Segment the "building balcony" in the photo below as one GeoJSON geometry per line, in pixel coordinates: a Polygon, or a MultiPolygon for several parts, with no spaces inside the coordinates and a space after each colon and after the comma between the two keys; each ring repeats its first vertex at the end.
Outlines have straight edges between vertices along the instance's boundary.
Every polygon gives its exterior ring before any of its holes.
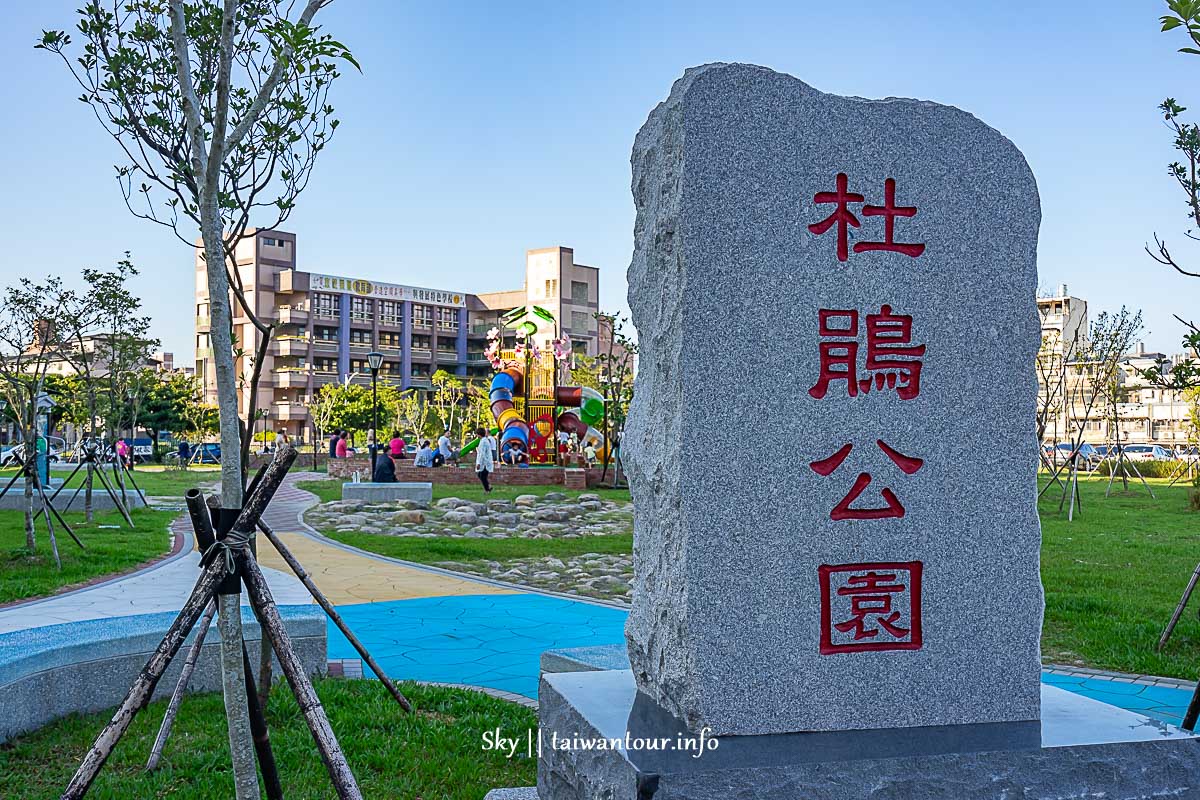
{"type": "Polygon", "coordinates": [[[402,328],[402,318],[394,315],[381,315],[378,321],[381,328],[399,329],[402,328]]]}
{"type": "Polygon", "coordinates": [[[439,349],[436,353],[436,360],[440,363],[456,363],[459,361],[457,351],[451,351],[439,349]]]}
{"type": "Polygon", "coordinates": [[[432,384],[429,376],[411,376],[409,383],[410,387],[415,388],[430,388],[432,384]]]}
{"type": "Polygon", "coordinates": [[[287,389],[292,388],[307,388],[309,372],[308,368],[304,367],[284,367],[274,370],[274,387],[287,389]]]}
{"type": "Polygon", "coordinates": [[[278,310],[278,322],[281,324],[307,324],[310,317],[309,311],[306,306],[284,306],[278,310]]]}
{"type": "Polygon", "coordinates": [[[467,363],[472,365],[489,364],[490,362],[487,356],[482,352],[467,352],[467,363]]]}
{"type": "Polygon", "coordinates": [[[330,370],[326,369],[314,369],[312,373],[315,385],[320,386],[327,385],[331,383],[340,382],[339,372],[335,369],[330,370]]]}
{"type": "Polygon", "coordinates": [[[195,356],[196,360],[207,360],[212,358],[213,354],[212,348],[208,347],[203,348],[197,348],[195,351],[195,356]]]}
{"type": "Polygon", "coordinates": [[[195,328],[197,332],[206,332],[210,330],[211,326],[211,318],[207,315],[199,315],[195,317],[195,328]]]}
{"type": "Polygon", "coordinates": [[[303,421],[308,419],[308,410],[307,406],[301,403],[289,402],[275,402],[271,408],[271,417],[280,421],[303,421]]]}
{"type": "Polygon", "coordinates": [[[291,336],[285,335],[277,337],[273,343],[272,343],[274,354],[281,357],[296,356],[307,356],[310,348],[310,340],[304,336],[291,336]]]}
{"type": "Polygon", "coordinates": [[[339,345],[338,340],[334,339],[320,338],[315,337],[312,341],[312,345],[316,350],[324,352],[337,352],[339,345]]]}
{"type": "Polygon", "coordinates": [[[432,320],[425,319],[413,318],[412,327],[415,330],[426,330],[424,331],[432,330],[433,325],[432,320]]]}
{"type": "Polygon", "coordinates": [[[373,347],[372,342],[349,341],[349,347],[353,350],[359,350],[370,351],[373,347]]]}
{"type": "Polygon", "coordinates": [[[411,357],[415,360],[419,360],[427,362],[432,360],[432,352],[430,348],[413,347],[411,350],[411,357]]]}

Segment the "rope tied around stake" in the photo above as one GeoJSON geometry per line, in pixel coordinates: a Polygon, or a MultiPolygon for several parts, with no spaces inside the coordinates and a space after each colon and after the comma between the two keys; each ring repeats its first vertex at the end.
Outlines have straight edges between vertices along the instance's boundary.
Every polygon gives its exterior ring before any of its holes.
{"type": "Polygon", "coordinates": [[[219,559],[224,559],[224,575],[233,575],[237,570],[235,552],[247,552],[249,547],[250,535],[232,529],[224,538],[213,542],[201,554],[201,565],[206,568],[219,559]]]}

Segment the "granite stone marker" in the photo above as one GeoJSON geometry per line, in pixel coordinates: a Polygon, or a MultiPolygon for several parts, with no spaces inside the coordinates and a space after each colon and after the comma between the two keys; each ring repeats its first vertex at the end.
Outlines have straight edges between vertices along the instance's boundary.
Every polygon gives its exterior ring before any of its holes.
{"type": "Polygon", "coordinates": [[[1018,150],[998,133],[957,108],[912,100],[872,101],[826,95],[793,78],[753,66],[716,64],[688,70],[638,134],[632,158],[637,215],[629,297],[641,344],[636,393],[622,445],[635,507],[635,593],[627,630],[630,671],[614,658],[577,652],[550,662],[587,671],[544,673],[539,688],[539,742],[579,742],[540,748],[537,787],[492,793],[487,800],[910,800],[1200,797],[1200,740],[1170,725],[1038,682],[1042,595],[1038,567],[1034,358],[1040,337],[1034,302],[1039,204],[1033,178],[1018,150]],[[707,728],[721,743],[701,756],[688,743],[707,728]]]}
{"type": "Polygon", "coordinates": [[[717,64],[688,70],[642,128],[634,146],[635,252],[629,272],[629,299],[641,346],[635,396],[623,444],[635,508],[635,591],[626,636],[637,689],[691,729],[729,735],[981,724],[1038,730],[1042,590],[1039,577],[1040,528],[1036,513],[1035,354],[1040,341],[1035,302],[1039,198],[1033,175],[1018,149],[997,131],[957,108],[908,99],[867,100],[825,94],[794,78],[754,66],[717,64]]]}

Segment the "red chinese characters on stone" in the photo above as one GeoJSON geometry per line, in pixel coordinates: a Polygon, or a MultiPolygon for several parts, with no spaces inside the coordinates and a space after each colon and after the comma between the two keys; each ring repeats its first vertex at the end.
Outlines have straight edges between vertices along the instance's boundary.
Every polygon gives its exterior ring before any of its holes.
{"type": "MultiPolygon", "coordinates": [[[[873,520],[904,517],[905,509],[893,491],[885,486],[880,492],[885,504],[879,507],[853,508],[852,505],[872,482],[871,473],[860,472],[851,488],[830,512],[830,518],[835,521],[848,520],[873,520]]],[[[913,475],[925,465],[923,459],[904,455],[880,439],[876,443],[882,452],[905,474],[913,475]]],[[[829,457],[811,462],[809,467],[820,476],[828,477],[841,466],[853,449],[853,443],[847,443],[829,457]]]]}
{"type": "MultiPolygon", "coordinates": [[[[885,181],[883,206],[863,205],[861,211],[863,217],[884,216],[884,241],[867,241],[855,243],[853,253],[877,251],[897,252],[915,258],[924,253],[925,245],[921,243],[898,243],[894,241],[895,217],[914,217],[917,212],[916,206],[896,206],[895,201],[896,181],[888,177],[885,181]]],[[[834,204],[836,209],[826,219],[808,226],[810,231],[819,236],[837,224],[837,256],[839,261],[847,261],[849,256],[848,227],[861,227],[860,221],[849,209],[850,203],[865,203],[864,195],[848,192],[848,176],[844,173],[838,173],[835,180],[836,192],[818,192],[813,196],[816,204],[834,204]]]]}
{"type": "Polygon", "coordinates": [[[819,352],[820,364],[817,382],[808,392],[815,399],[824,399],[832,381],[845,381],[848,396],[854,397],[872,390],[894,390],[901,400],[909,400],[919,396],[921,372],[926,345],[912,345],[912,316],[893,313],[892,306],[883,304],[879,313],[866,315],[866,353],[864,377],[858,375],[859,333],[859,311],[819,309],[819,352]]]}
{"type": "Polygon", "coordinates": [[[921,597],[922,561],[821,565],[818,570],[821,588],[820,651],[822,655],[863,651],[918,650],[922,647],[921,597]]]}

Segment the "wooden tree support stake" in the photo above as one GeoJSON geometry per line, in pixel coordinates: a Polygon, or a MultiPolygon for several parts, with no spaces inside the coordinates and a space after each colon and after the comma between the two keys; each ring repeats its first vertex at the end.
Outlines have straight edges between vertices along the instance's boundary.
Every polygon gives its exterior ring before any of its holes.
{"type": "Polygon", "coordinates": [[[405,712],[412,712],[411,704],[395,685],[347,625],[331,603],[315,584],[304,568],[273,530],[260,520],[259,528],[279,553],[314,598],[392,695],[405,712]]]}
{"type": "Polygon", "coordinates": [[[237,557],[247,592],[262,620],[264,638],[269,636],[280,663],[281,668],[292,689],[328,771],[340,800],[362,800],[362,794],[302,663],[293,649],[287,632],[263,575],[256,562],[243,550],[237,557]]]}
{"type": "Polygon", "coordinates": [[[216,613],[216,603],[210,603],[200,621],[196,636],[185,660],[175,689],[170,700],[158,733],[145,767],[145,771],[152,771],[156,769],[161,758],[162,752],[170,733],[184,694],[194,670],[213,618],[216,613]]]}

